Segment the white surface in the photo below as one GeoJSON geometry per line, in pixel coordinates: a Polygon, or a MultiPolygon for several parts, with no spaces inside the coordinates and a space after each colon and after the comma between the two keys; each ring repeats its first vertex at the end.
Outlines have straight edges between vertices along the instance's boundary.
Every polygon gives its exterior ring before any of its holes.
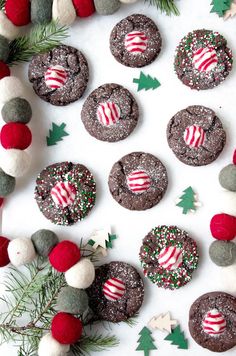
{"type": "MultiPolygon", "coordinates": [[[[129,262],[139,268],[138,253],[142,239],[151,228],[160,224],[175,224],[187,230],[198,243],[201,257],[198,270],[194,275],[191,283],[177,291],[168,291],[159,289],[145,279],[145,302],[138,318],[138,326],[131,328],[122,324],[113,326],[111,331],[120,338],[120,347],[110,351],[113,356],[124,355],[142,356],[141,352],[135,352],[139,331],[153,316],[170,310],[173,318],[179,321],[189,340],[189,351],[183,351],[163,340],[166,334],[158,331],[153,333],[159,350],[152,351],[150,355],[201,356],[209,355],[210,351],[202,349],[191,339],[188,329],[188,310],[193,301],[203,293],[221,289],[219,268],[210,262],[207,251],[208,247],[212,240],[209,230],[209,222],[212,215],[220,209],[217,192],[221,189],[218,183],[218,171],[229,162],[235,145],[236,120],[235,91],[235,66],[232,73],[223,84],[213,90],[197,92],[192,91],[178,80],[173,70],[173,62],[175,47],[183,36],[193,29],[205,28],[219,31],[227,38],[230,46],[236,54],[236,18],[226,22],[210,13],[210,0],[182,0],[178,2],[181,12],[181,17],[167,17],[156,12],[155,7],[149,7],[140,2],[133,5],[124,5],[120,11],[113,16],[105,17],[94,16],[89,19],[78,20],[71,29],[71,37],[65,42],[82,50],[88,58],[90,69],[90,80],[86,96],[99,85],[109,82],[116,82],[124,85],[134,93],[140,106],[141,112],[140,122],[131,136],[122,142],[111,144],[98,141],[91,137],[85,130],[79,117],[84,99],[64,108],[56,108],[40,100],[33,92],[27,78],[27,65],[17,66],[13,73],[20,76],[27,85],[29,98],[33,107],[34,115],[31,125],[34,137],[32,149],[33,164],[26,178],[18,180],[17,189],[5,206],[3,218],[3,234],[11,238],[28,237],[39,228],[48,228],[58,233],[61,239],[71,239],[78,242],[81,237],[87,237],[95,230],[111,224],[114,231],[119,237],[107,260],[121,260],[129,262]],[[97,204],[91,214],[82,222],[68,228],[55,226],[44,218],[33,199],[34,181],[37,174],[47,165],[64,160],[69,160],[85,164],[91,169],[97,179],[97,204]],[[223,123],[228,135],[226,147],[218,160],[209,166],[196,168],[187,166],[178,161],[168,147],[165,132],[168,121],[177,111],[192,104],[200,104],[208,106],[217,112],[223,123]],[[169,185],[167,193],[161,203],[150,210],[142,212],[131,212],[118,205],[112,198],[108,189],[107,180],[112,164],[122,156],[135,150],[142,150],[152,153],[161,159],[167,168],[169,176],[169,185]],[[163,49],[157,60],[148,67],[144,68],[144,72],[157,77],[163,85],[155,91],[137,93],[132,79],[139,76],[140,70],[127,68],[115,61],[109,50],[109,39],[110,31],[117,22],[126,16],[136,12],[143,13],[153,18],[159,26],[163,39],[163,49]],[[195,189],[203,206],[193,215],[182,216],[181,209],[175,207],[174,201],[189,184],[195,189]],[[56,146],[46,147],[45,138],[53,120],[57,123],[65,121],[70,135],[56,146]]],[[[5,345],[0,350],[1,355],[16,356],[15,349],[5,345]]],[[[235,349],[226,353],[227,356],[235,356],[235,349]]],[[[109,352],[102,352],[100,356],[107,356],[109,352]]]]}

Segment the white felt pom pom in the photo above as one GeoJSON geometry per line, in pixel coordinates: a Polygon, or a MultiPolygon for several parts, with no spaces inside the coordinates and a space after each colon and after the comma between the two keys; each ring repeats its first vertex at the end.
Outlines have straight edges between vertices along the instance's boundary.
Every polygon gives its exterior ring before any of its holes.
{"type": "Polygon", "coordinates": [[[233,264],[233,265],[226,267],[222,267],[221,266],[220,271],[221,289],[228,293],[235,295],[236,295],[236,264],[233,264]]]}
{"type": "Polygon", "coordinates": [[[32,239],[22,238],[18,238],[11,241],[10,242],[8,246],[8,253],[10,261],[13,265],[17,267],[32,262],[36,257],[36,252],[33,244],[31,240],[32,239]]]}
{"type": "Polygon", "coordinates": [[[31,162],[31,158],[29,154],[25,151],[24,151],[17,149],[9,149],[2,152],[1,151],[0,160],[0,165],[3,171],[7,174],[13,177],[20,177],[24,175],[28,170],[31,162]]]}
{"type": "Polygon", "coordinates": [[[38,352],[38,356],[65,356],[66,354],[69,350],[70,349],[70,345],[63,345],[61,344],[53,338],[51,334],[50,333],[43,336],[39,344],[38,352]]]}
{"type": "Polygon", "coordinates": [[[23,96],[25,91],[24,87],[21,82],[18,78],[13,76],[8,76],[10,77],[6,77],[0,80],[0,101],[3,103],[5,103],[10,100],[17,97],[21,97],[23,96]]]}
{"type": "Polygon", "coordinates": [[[93,264],[89,259],[85,258],[83,258],[76,264],[67,271],[65,273],[65,278],[68,285],[75,288],[84,289],[88,288],[92,283],[94,281],[95,275],[95,269],[93,264]]]}
{"type": "Polygon", "coordinates": [[[137,2],[139,0],[120,0],[121,4],[122,3],[128,4],[137,2]]]}
{"type": "Polygon", "coordinates": [[[72,1],[70,0],[55,0],[53,1],[52,14],[53,20],[58,22],[61,26],[69,26],[75,21],[76,17],[76,12],[72,1]]]}
{"type": "Polygon", "coordinates": [[[10,41],[14,40],[19,34],[19,27],[15,26],[7,17],[3,11],[0,11],[0,35],[6,38],[10,41]]]}
{"type": "Polygon", "coordinates": [[[224,213],[231,215],[236,216],[236,192],[226,191],[221,191],[219,198],[219,203],[221,212],[224,213]]]}

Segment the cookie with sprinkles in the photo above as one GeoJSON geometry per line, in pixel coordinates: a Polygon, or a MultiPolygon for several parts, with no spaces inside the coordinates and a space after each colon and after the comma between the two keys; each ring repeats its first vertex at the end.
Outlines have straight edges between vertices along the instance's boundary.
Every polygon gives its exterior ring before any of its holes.
{"type": "Polygon", "coordinates": [[[78,100],[84,94],[89,78],[89,70],[87,61],[83,54],[78,50],[72,46],[61,45],[46,53],[35,55],[30,62],[28,73],[29,79],[32,84],[35,91],[38,96],[45,101],[57,106],[64,106],[78,100]]]}
{"type": "Polygon", "coordinates": [[[146,16],[141,14],[135,14],[125,18],[116,25],[113,29],[110,36],[110,48],[111,52],[117,61],[126,66],[131,67],[143,67],[153,62],[160,53],[162,45],[162,39],[159,30],[154,22],[146,16]]]}
{"type": "Polygon", "coordinates": [[[144,297],[144,287],[143,282],[139,274],[135,268],[129,264],[117,261],[103,265],[96,269],[96,274],[94,282],[86,291],[89,297],[89,305],[94,314],[94,318],[98,320],[104,320],[116,323],[127,320],[136,314],[141,307],[144,297]]]}
{"type": "Polygon", "coordinates": [[[35,198],[39,208],[43,215],[53,223],[59,225],[71,225],[85,218],[95,204],[96,196],[96,184],[92,173],[84,166],[80,164],[74,164],[70,162],[63,162],[51,165],[45,168],[39,175],[36,181],[35,198]]]}
{"type": "Polygon", "coordinates": [[[123,87],[117,84],[112,83],[103,85],[96,89],[89,95],[84,104],[82,109],[81,116],[82,121],[86,129],[90,134],[92,136],[101,141],[114,142],[125,139],[127,137],[132,133],[138,123],[139,115],[139,110],[137,102],[131,93],[123,87]]]}
{"type": "Polygon", "coordinates": [[[236,346],[236,298],[229,294],[217,291],[205,294],[198,298],[192,305],[189,314],[189,329],[192,337],[202,347],[214,352],[224,352],[236,346]]]}
{"type": "Polygon", "coordinates": [[[200,166],[207,165],[216,160],[224,148],[226,141],[226,134],[221,121],[216,115],[214,111],[204,106],[194,105],[195,106],[190,106],[174,115],[168,124],[167,131],[167,138],[169,146],[180,161],[191,166],[200,166]]]}
{"type": "Polygon", "coordinates": [[[188,35],[183,38],[176,50],[176,54],[174,63],[175,71],[179,79],[186,85],[193,89],[201,90],[214,88],[215,87],[225,80],[225,79],[229,74],[232,69],[233,60],[232,51],[228,48],[226,39],[217,32],[211,31],[212,30],[201,29],[188,33],[188,35]]]}
{"type": "Polygon", "coordinates": [[[196,242],[190,237],[186,231],[182,230],[175,226],[166,226],[162,225],[152,229],[144,239],[140,251],[140,259],[144,274],[148,278],[159,287],[173,290],[178,289],[191,281],[193,272],[197,268],[199,256],[198,255],[198,250],[196,242]]]}
{"type": "Polygon", "coordinates": [[[110,191],[114,199],[122,206],[130,210],[145,210],[151,208],[160,202],[166,191],[168,184],[168,178],[166,168],[160,160],[151,154],[142,152],[133,152],[123,157],[117,162],[113,166],[110,173],[108,182],[110,191]]]}

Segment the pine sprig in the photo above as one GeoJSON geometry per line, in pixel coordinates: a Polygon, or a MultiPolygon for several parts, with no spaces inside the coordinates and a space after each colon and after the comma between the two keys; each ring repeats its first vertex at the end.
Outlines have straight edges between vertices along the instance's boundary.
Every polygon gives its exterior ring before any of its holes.
{"type": "Polygon", "coordinates": [[[0,0],[0,10],[4,9],[6,1],[7,0],[0,0]]]}
{"type": "Polygon", "coordinates": [[[11,66],[17,63],[22,62],[28,62],[33,55],[44,52],[48,51],[59,45],[64,39],[68,37],[68,28],[64,26],[60,27],[54,21],[49,24],[45,25],[35,25],[28,35],[20,37],[14,40],[10,44],[10,52],[7,63],[11,66]]]}
{"type": "Polygon", "coordinates": [[[71,347],[71,351],[73,355],[86,355],[91,353],[89,352],[100,352],[115,347],[119,345],[119,341],[116,337],[112,335],[108,335],[104,336],[100,334],[98,334],[91,336],[86,336],[88,335],[83,336],[79,342],[71,347]]]}
{"type": "Polygon", "coordinates": [[[174,14],[175,15],[179,15],[179,11],[175,3],[175,0],[144,0],[144,1],[149,3],[149,4],[157,7],[161,12],[165,12],[168,15],[174,14]]]}

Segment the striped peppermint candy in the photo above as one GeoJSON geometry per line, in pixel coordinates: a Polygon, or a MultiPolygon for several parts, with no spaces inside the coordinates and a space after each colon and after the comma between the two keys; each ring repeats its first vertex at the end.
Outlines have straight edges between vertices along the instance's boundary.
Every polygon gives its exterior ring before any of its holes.
{"type": "Polygon", "coordinates": [[[49,68],[48,69],[45,74],[45,82],[48,87],[52,89],[58,89],[64,86],[65,83],[67,79],[67,74],[65,70],[62,66],[58,65],[56,65],[49,68]]]}
{"type": "Polygon", "coordinates": [[[203,328],[204,332],[210,335],[215,336],[222,334],[225,331],[226,327],[226,321],[223,315],[216,309],[211,309],[206,315],[203,321],[203,328]]]}
{"type": "Polygon", "coordinates": [[[173,270],[181,266],[183,258],[181,249],[178,248],[174,246],[169,246],[162,249],[158,257],[158,261],[160,266],[161,266],[165,269],[169,270],[173,270]]]}
{"type": "Polygon", "coordinates": [[[201,127],[197,125],[193,125],[188,127],[187,127],[184,133],[184,140],[187,145],[193,148],[198,148],[204,143],[205,137],[205,133],[202,127],[201,127]]]}
{"type": "Polygon", "coordinates": [[[128,33],[125,38],[125,47],[127,51],[132,53],[135,54],[144,53],[146,49],[148,44],[148,40],[144,32],[137,31],[133,31],[129,33],[128,33]]]}
{"type": "Polygon", "coordinates": [[[119,279],[115,278],[110,278],[112,279],[108,279],[103,286],[103,293],[106,298],[111,301],[115,301],[119,299],[124,295],[125,291],[125,286],[123,282],[119,279]]]}
{"type": "Polygon", "coordinates": [[[129,174],[127,178],[127,183],[130,190],[134,193],[138,194],[142,193],[146,191],[150,188],[151,184],[151,180],[150,176],[144,171],[142,170],[136,170],[129,174]]]}
{"type": "Polygon", "coordinates": [[[193,63],[196,69],[202,72],[208,72],[214,69],[218,63],[217,54],[214,48],[208,47],[203,47],[205,48],[200,48],[196,51],[195,52],[193,56],[193,63]]]}
{"type": "Polygon", "coordinates": [[[107,126],[115,125],[120,118],[121,114],[121,112],[119,106],[113,102],[103,102],[105,103],[100,103],[100,104],[97,111],[97,117],[99,121],[102,125],[107,126]]]}
{"type": "Polygon", "coordinates": [[[74,202],[76,194],[76,190],[74,186],[70,183],[66,181],[67,182],[58,182],[51,190],[51,196],[56,205],[59,205],[63,207],[64,208],[70,205],[74,202]]]}

